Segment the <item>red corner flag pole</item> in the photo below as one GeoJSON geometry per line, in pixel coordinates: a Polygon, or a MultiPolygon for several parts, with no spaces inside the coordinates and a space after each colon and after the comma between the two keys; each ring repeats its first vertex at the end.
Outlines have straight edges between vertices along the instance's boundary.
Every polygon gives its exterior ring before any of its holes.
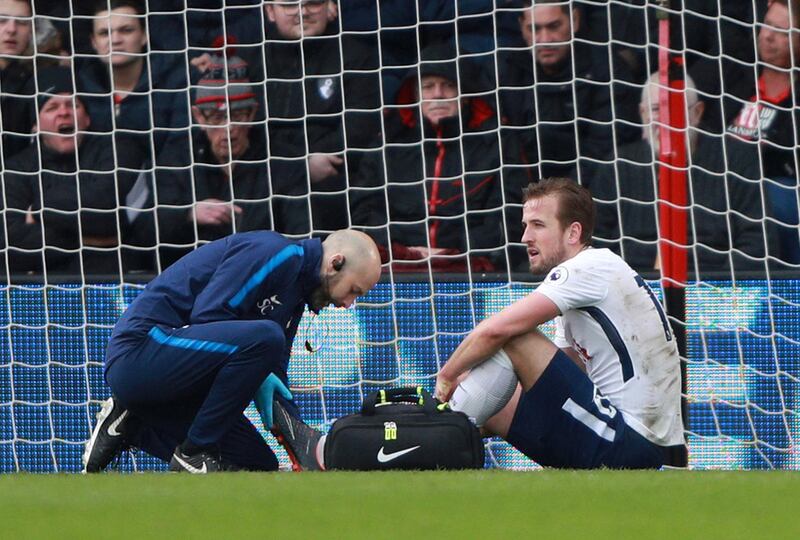
{"type": "MultiPolygon", "coordinates": [[[[683,70],[682,42],[680,18],[676,16],[671,28],[669,8],[674,8],[674,12],[680,13],[681,1],[656,0],[659,23],[659,145],[659,225],[660,229],[659,252],[666,310],[673,322],[673,333],[682,359],[686,359],[685,288],[688,276],[687,213],[687,116],[683,70]],[[670,51],[671,44],[675,46],[677,53],[670,51]]],[[[681,362],[682,385],[682,409],[684,425],[687,426],[686,389],[686,361],[681,362]]],[[[687,466],[689,457],[683,450],[672,455],[669,464],[676,466],[687,466]]]]}

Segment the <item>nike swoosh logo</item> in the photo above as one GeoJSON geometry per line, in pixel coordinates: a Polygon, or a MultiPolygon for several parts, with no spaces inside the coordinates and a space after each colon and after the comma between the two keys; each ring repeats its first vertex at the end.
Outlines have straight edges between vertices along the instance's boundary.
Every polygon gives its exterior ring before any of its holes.
{"type": "Polygon", "coordinates": [[[129,412],[126,410],[108,427],[107,432],[109,436],[116,437],[122,435],[117,429],[121,423],[126,417],[129,412]]]}
{"type": "Polygon", "coordinates": [[[207,464],[204,462],[201,468],[197,468],[188,463],[184,460],[175,452],[174,457],[178,462],[180,464],[189,472],[195,474],[207,474],[207,464]]]}
{"type": "Polygon", "coordinates": [[[405,449],[387,454],[384,451],[384,447],[381,447],[377,455],[377,458],[380,463],[386,463],[398,458],[415,450],[421,447],[419,445],[405,449]]]}

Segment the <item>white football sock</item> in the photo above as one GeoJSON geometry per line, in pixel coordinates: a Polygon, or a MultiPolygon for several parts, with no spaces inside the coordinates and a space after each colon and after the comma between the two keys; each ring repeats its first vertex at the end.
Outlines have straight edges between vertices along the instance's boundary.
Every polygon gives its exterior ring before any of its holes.
{"type": "Polygon", "coordinates": [[[466,414],[479,428],[490,418],[503,409],[513,395],[518,383],[518,379],[514,371],[510,358],[501,348],[497,353],[471,370],[468,376],[462,381],[454,392],[449,403],[452,409],[466,414]]]}
{"type": "Polygon", "coordinates": [[[320,466],[321,470],[325,471],[324,454],[324,448],[327,437],[327,433],[319,439],[315,452],[316,458],[320,466]]]}

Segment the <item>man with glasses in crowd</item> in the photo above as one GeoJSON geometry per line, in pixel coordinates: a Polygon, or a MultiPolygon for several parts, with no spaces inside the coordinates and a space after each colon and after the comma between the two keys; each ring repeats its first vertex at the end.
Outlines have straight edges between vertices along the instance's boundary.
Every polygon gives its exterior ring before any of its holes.
{"type": "Polygon", "coordinates": [[[306,197],[310,188],[312,221],[307,222],[305,230],[285,231],[293,233],[307,233],[310,229],[328,231],[347,226],[346,179],[366,151],[380,147],[380,75],[375,36],[340,35],[337,4],[330,0],[304,0],[300,1],[269,1],[264,4],[265,29],[253,29],[251,19],[230,30],[239,38],[237,53],[248,61],[254,87],[266,91],[258,100],[265,104],[271,160],[298,163],[309,178],[299,182],[286,182],[276,177],[275,194],[293,197],[306,197]]]}
{"type": "MultiPolygon", "coordinates": [[[[201,240],[213,240],[234,232],[271,228],[269,201],[270,193],[263,145],[251,143],[251,132],[258,105],[247,77],[247,65],[238,57],[212,56],[208,69],[197,90],[192,112],[195,121],[200,127],[199,136],[194,139],[194,204],[186,219],[197,226],[197,238],[201,240]]],[[[190,232],[194,235],[194,227],[189,227],[190,232]]]]}
{"type": "Polygon", "coordinates": [[[249,78],[247,64],[238,56],[223,57],[214,55],[209,57],[206,71],[197,88],[192,108],[193,117],[199,128],[193,141],[194,157],[192,189],[186,189],[182,203],[190,207],[184,218],[191,224],[183,229],[187,242],[214,240],[232,233],[263,229],[285,232],[300,227],[290,221],[298,215],[287,207],[290,203],[284,198],[271,198],[271,177],[280,177],[281,181],[300,183],[302,171],[296,164],[268,164],[261,124],[256,121],[259,106],[249,78]]]}

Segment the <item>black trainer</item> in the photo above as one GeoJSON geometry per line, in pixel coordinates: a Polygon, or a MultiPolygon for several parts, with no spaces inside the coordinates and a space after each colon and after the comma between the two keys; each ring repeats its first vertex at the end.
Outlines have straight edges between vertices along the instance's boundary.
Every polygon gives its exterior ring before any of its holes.
{"type": "Polygon", "coordinates": [[[84,473],[94,473],[103,471],[118,454],[129,447],[126,437],[131,428],[131,418],[128,410],[124,409],[115,398],[111,397],[105,401],[96,416],[97,422],[90,438],[86,444],[82,459],[84,473]]]}
{"type": "Polygon", "coordinates": [[[322,438],[323,434],[309,426],[300,419],[289,413],[276,399],[273,403],[273,417],[274,425],[271,431],[278,441],[285,449],[292,463],[292,470],[297,471],[315,471],[324,470],[322,455],[322,447],[319,443],[322,438]]]}
{"type": "Polygon", "coordinates": [[[169,464],[169,471],[174,472],[187,472],[193,474],[204,474],[218,472],[233,472],[242,470],[241,468],[233,464],[222,459],[218,453],[214,453],[207,451],[200,451],[194,454],[185,454],[179,445],[175,450],[169,464]]]}

